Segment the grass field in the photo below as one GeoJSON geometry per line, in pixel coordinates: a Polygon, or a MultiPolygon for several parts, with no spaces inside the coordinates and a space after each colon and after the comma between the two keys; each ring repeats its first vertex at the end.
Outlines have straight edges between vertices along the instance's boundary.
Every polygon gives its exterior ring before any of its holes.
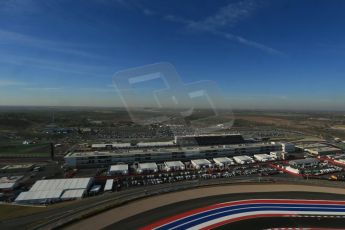
{"type": "Polygon", "coordinates": [[[0,204],[0,221],[17,217],[22,216],[24,216],[39,212],[45,211],[48,210],[44,207],[38,207],[22,206],[10,205],[4,204],[0,204]]]}
{"type": "Polygon", "coordinates": [[[23,144],[17,145],[1,145],[0,148],[0,157],[49,157],[50,155],[50,145],[47,143],[43,144],[42,144],[22,145],[23,144]]]}
{"type": "Polygon", "coordinates": [[[42,212],[53,209],[58,208],[64,207],[75,203],[80,202],[80,200],[72,200],[74,201],[64,202],[48,206],[24,206],[18,205],[4,204],[0,204],[0,221],[6,220],[19,217],[26,216],[37,213],[42,212]]]}

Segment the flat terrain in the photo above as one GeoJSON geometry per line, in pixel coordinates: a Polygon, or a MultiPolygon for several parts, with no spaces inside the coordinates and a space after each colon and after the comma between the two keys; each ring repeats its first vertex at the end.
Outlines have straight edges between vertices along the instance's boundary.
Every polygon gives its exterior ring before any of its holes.
{"type": "Polygon", "coordinates": [[[56,209],[57,208],[61,208],[65,206],[75,203],[79,202],[77,201],[69,201],[71,202],[60,203],[53,206],[32,206],[18,205],[4,204],[0,204],[0,222],[6,220],[26,216],[43,212],[47,212],[47,211],[56,209]]]}
{"type": "Polygon", "coordinates": [[[25,206],[21,206],[5,204],[0,204],[0,221],[3,220],[9,219],[21,216],[24,216],[40,212],[45,211],[46,211],[46,208],[44,207],[37,207],[25,206]]]}
{"type": "Polygon", "coordinates": [[[94,143],[111,141],[144,140],[170,140],[174,137],[169,125],[189,124],[184,127],[173,130],[182,134],[196,131],[202,133],[206,127],[214,127],[220,124],[234,123],[231,128],[220,128],[217,132],[229,132],[248,131],[248,137],[258,137],[263,136],[277,139],[298,138],[302,135],[319,137],[324,139],[337,137],[345,139],[345,112],[289,111],[222,111],[216,116],[206,110],[196,110],[192,115],[183,118],[179,116],[179,111],[174,110],[140,109],[131,112],[137,120],[132,120],[125,108],[91,108],[45,107],[0,107],[0,145],[11,143],[21,144],[23,140],[36,140],[40,143],[48,142],[59,143],[70,146],[74,144],[86,142],[94,143]],[[47,133],[46,130],[69,129],[70,133],[47,133]],[[161,117],[166,117],[166,119],[158,123],[143,125],[147,121],[152,121],[161,117]],[[80,131],[86,128],[94,131],[90,133],[80,131]],[[283,134],[285,131],[292,131],[288,134],[283,134]],[[293,132],[300,132],[299,134],[293,132]]]}
{"type": "Polygon", "coordinates": [[[50,157],[50,145],[45,143],[41,143],[43,144],[21,145],[23,144],[15,145],[0,145],[0,157],[50,157]]]}
{"type": "Polygon", "coordinates": [[[106,227],[109,229],[135,229],[144,226],[160,219],[172,216],[185,211],[212,204],[234,200],[258,198],[295,198],[344,200],[345,196],[345,190],[338,188],[331,188],[315,186],[291,185],[244,185],[218,186],[193,189],[179,192],[160,195],[132,202],[126,205],[121,206],[99,214],[66,227],[65,229],[98,229],[106,227]],[[321,193],[314,193],[316,191],[321,193]]]}

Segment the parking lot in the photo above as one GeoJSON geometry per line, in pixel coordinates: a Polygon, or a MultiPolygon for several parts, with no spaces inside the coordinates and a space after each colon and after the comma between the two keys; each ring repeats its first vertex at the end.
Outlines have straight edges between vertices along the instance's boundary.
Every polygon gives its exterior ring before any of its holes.
{"type": "Polygon", "coordinates": [[[137,174],[133,174],[125,176],[118,176],[114,177],[114,190],[119,190],[130,187],[137,186],[142,186],[158,184],[167,183],[172,183],[180,181],[197,180],[204,180],[222,178],[231,178],[241,176],[250,176],[254,175],[259,176],[269,176],[278,174],[283,173],[273,167],[269,166],[269,164],[251,164],[249,165],[234,166],[222,167],[212,167],[200,169],[199,170],[193,169],[188,165],[186,170],[182,171],[167,172],[161,171],[157,173],[146,174],[144,175],[137,174]]]}

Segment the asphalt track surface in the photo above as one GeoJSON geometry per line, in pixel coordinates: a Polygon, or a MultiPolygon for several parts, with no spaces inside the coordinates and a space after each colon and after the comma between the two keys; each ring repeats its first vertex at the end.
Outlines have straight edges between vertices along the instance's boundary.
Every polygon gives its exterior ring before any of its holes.
{"type": "Polygon", "coordinates": [[[304,226],[303,228],[308,228],[329,229],[333,228],[338,229],[345,229],[344,223],[344,219],[330,218],[316,218],[304,217],[294,218],[284,217],[280,218],[279,216],[275,218],[259,218],[240,221],[227,225],[216,228],[217,230],[238,229],[260,229],[283,228],[287,229],[292,228],[302,228],[299,226],[304,226]]]}
{"type": "MultiPolygon", "coordinates": [[[[319,200],[332,200],[345,201],[345,196],[343,195],[323,193],[307,192],[264,192],[260,193],[253,193],[231,194],[213,196],[200,198],[179,202],[161,207],[148,211],[139,214],[109,225],[104,229],[139,229],[161,220],[189,211],[200,208],[220,203],[234,201],[250,199],[296,199],[319,200]]],[[[326,228],[336,228],[345,229],[345,219],[338,216],[331,217],[305,215],[297,217],[280,217],[258,218],[238,221],[216,228],[219,229],[255,229],[280,228],[288,228],[292,227],[299,228],[303,227],[326,228]]]]}

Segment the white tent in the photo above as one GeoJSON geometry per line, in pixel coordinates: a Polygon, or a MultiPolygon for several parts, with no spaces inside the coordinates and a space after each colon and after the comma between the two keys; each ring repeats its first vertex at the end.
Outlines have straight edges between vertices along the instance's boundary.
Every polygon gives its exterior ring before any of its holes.
{"type": "Polygon", "coordinates": [[[75,189],[73,190],[68,190],[63,193],[61,197],[62,200],[79,199],[83,197],[86,191],[85,189],[75,189]]]}
{"type": "Polygon", "coordinates": [[[104,191],[111,191],[113,187],[113,184],[114,180],[112,179],[108,179],[106,182],[104,189],[104,191]]]}
{"type": "Polygon", "coordinates": [[[164,162],[165,168],[167,171],[174,170],[183,170],[185,169],[185,165],[180,161],[166,161],[168,162],[164,162]]]}
{"type": "Polygon", "coordinates": [[[39,180],[34,184],[30,190],[31,191],[40,191],[59,190],[80,189],[85,189],[89,188],[92,182],[92,178],[71,178],[67,179],[57,179],[43,180],[39,180]]]}
{"type": "Polygon", "coordinates": [[[206,159],[197,159],[195,160],[191,160],[191,164],[196,168],[199,169],[197,168],[206,167],[211,167],[212,165],[210,161],[206,159]]]}
{"type": "Polygon", "coordinates": [[[227,157],[221,157],[219,158],[213,158],[213,161],[219,166],[229,165],[233,165],[234,163],[234,161],[227,157]]]}
{"type": "Polygon", "coordinates": [[[152,162],[150,163],[139,163],[138,168],[138,172],[148,171],[151,172],[156,172],[158,171],[158,167],[156,163],[152,162]]]}
{"type": "Polygon", "coordinates": [[[89,187],[91,186],[92,182],[92,178],[71,178],[67,179],[60,179],[40,180],[35,183],[28,192],[24,192],[20,193],[18,197],[16,198],[15,202],[20,203],[40,204],[56,202],[65,199],[70,199],[81,198],[89,187]]]}
{"type": "Polygon", "coordinates": [[[61,195],[64,192],[61,190],[48,190],[46,191],[32,191],[24,192],[20,193],[18,197],[15,200],[16,203],[32,203],[34,204],[43,203],[41,204],[46,203],[55,202],[59,200],[61,195]]]}
{"type": "Polygon", "coordinates": [[[128,164],[119,164],[115,165],[111,165],[109,170],[109,174],[128,174],[129,170],[128,168],[128,164]]]}

